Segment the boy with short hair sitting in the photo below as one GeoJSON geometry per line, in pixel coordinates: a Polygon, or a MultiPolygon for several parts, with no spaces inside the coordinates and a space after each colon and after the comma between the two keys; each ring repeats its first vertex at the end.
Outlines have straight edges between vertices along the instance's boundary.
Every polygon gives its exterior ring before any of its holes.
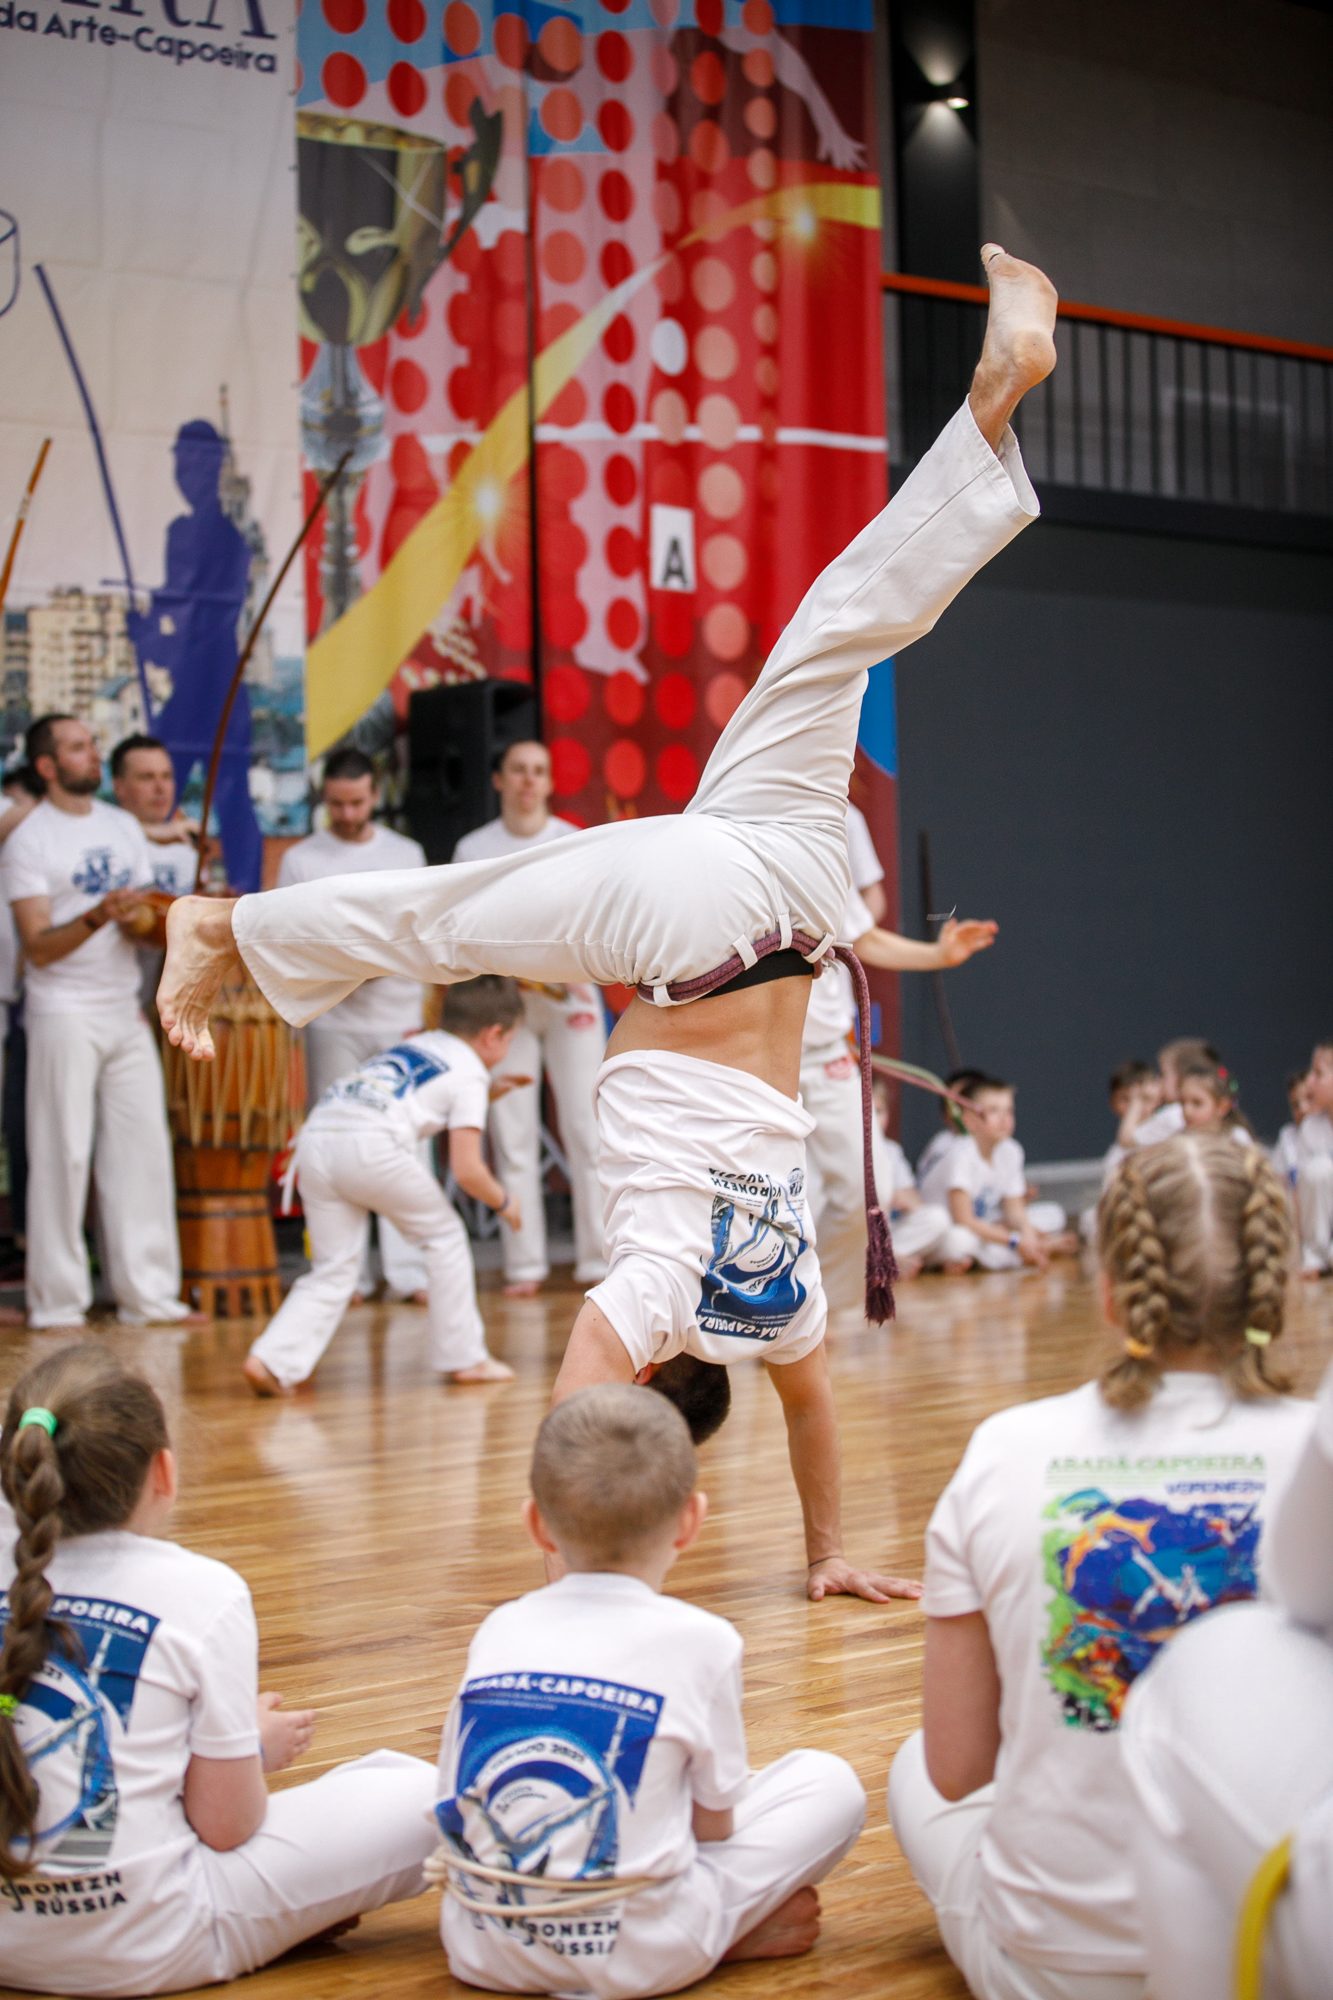
{"type": "Polygon", "coordinates": [[[488,1990],[598,1996],[597,2000],[672,1992],[703,1977],[722,1960],[795,1956],[810,1949],[818,1933],[818,1883],[850,1849],[863,1826],[865,1794],[850,1765],[826,1752],[797,1750],[753,1778],[748,1770],[742,1710],[741,1639],[729,1622],[660,1592],[674,1560],[697,1538],[708,1510],[686,1424],[669,1401],[632,1385],[604,1384],[579,1390],[551,1410],[537,1436],[524,1519],[534,1543],[565,1566],[562,1580],[495,1610],[477,1631],[441,1743],[438,1872],[448,1880],[440,1925],[453,1976],[488,1990]]]}
{"type": "Polygon", "coordinates": [[[511,978],[487,975],[445,988],[441,1029],[422,1033],[379,1054],[326,1091],[300,1133],[295,1160],[314,1267],[298,1281],[248,1354],[242,1370],[257,1396],[288,1395],[312,1374],[353,1296],[371,1212],[389,1220],[420,1253],[426,1270],[431,1366],[457,1383],[512,1380],[513,1370],[488,1354],[477,1302],[473,1261],[464,1225],[436,1177],[420,1158],[420,1142],[448,1130],[450,1170],[462,1190],[493,1208],[511,1228],[519,1227],[519,1208],[482,1158],[481,1144],[490,1098],[507,1086],[492,1088],[488,1073],[504,1059],[523,1011],[521,993],[511,978]]]}
{"type": "Polygon", "coordinates": [[[949,1264],[974,1263],[991,1270],[1017,1269],[1026,1263],[1044,1270],[1052,1253],[1076,1250],[1076,1239],[1065,1230],[1065,1213],[1056,1203],[1026,1201],[1025,1151],[1014,1137],[1014,1088],[998,1078],[983,1077],[965,1082],[959,1090],[969,1106],[962,1114],[966,1129],[927,1175],[920,1188],[924,1201],[946,1201],[954,1225],[943,1251],[949,1264]]]}

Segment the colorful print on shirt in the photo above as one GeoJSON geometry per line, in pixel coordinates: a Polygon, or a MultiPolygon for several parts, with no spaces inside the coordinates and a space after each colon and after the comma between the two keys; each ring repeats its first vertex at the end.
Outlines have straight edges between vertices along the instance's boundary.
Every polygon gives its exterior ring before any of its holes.
{"type": "Polygon", "coordinates": [[[1057,1460],[1047,1467],[1047,1482],[1062,1489],[1043,1511],[1053,1524],[1042,1540],[1044,1571],[1051,1594],[1042,1653],[1043,1669],[1069,1726],[1102,1731],[1116,1729],[1129,1688],[1159,1650],[1184,1624],[1218,1605],[1255,1598],[1265,1472],[1262,1456],[1179,1456],[1168,1459],[1057,1460]]]}
{"type": "MultiPolygon", "coordinates": [[[[14,1724],[24,1758],[42,1793],[36,1848],[44,1864],[57,1862],[77,1868],[106,1857],[113,1847],[119,1808],[113,1749],[115,1738],[127,1729],[139,1675],[158,1620],[136,1608],[112,1602],[56,1596],[49,1616],[66,1624],[79,1640],[74,1653],[53,1653],[22,1696],[14,1724]]],[[[9,1617],[8,1602],[0,1604],[0,1632],[9,1617]]]]}
{"type": "Polygon", "coordinates": [[[473,1678],[461,1691],[453,1796],[434,1808],[446,1844],[461,1856],[526,1880],[493,1882],[483,1877],[463,1876],[463,1891],[475,1901],[513,1905],[514,1916],[476,1918],[565,1957],[608,1955],[615,1947],[624,1903],[616,1900],[562,1919],[556,1882],[579,1883],[584,1895],[617,1873],[623,1815],[633,1810],[646,1756],[665,1704],[658,1693],[588,1678],[537,1672],[519,1672],[473,1678]]]}
{"type": "Polygon", "coordinates": [[[351,1102],[381,1111],[448,1072],[450,1065],[411,1043],[402,1043],[371,1059],[352,1075],[337,1082],[326,1093],[326,1099],[351,1102]]]}
{"type": "Polygon", "coordinates": [[[711,1206],[712,1251],[704,1276],[696,1319],[701,1332],[770,1342],[787,1328],[806,1301],[806,1288],[796,1274],[796,1265],[808,1246],[803,1227],[804,1169],[797,1168],[784,1183],[762,1173],[736,1174],[710,1169],[710,1177],[718,1191],[711,1206]]]}

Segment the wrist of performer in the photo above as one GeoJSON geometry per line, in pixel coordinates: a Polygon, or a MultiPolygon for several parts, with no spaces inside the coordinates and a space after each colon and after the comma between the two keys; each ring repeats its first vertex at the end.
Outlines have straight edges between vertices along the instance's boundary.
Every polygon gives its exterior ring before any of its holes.
{"type": "Polygon", "coordinates": [[[503,1201],[494,1209],[494,1213],[498,1216],[504,1215],[509,1209],[512,1203],[512,1196],[510,1192],[506,1190],[503,1201]]]}

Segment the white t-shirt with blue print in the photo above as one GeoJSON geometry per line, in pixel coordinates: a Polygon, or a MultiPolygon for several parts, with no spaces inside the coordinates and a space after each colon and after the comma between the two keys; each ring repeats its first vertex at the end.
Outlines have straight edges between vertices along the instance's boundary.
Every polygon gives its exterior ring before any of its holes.
{"type": "MultiPolygon", "coordinates": [[[[42,895],[50,900],[50,924],[56,928],[87,912],[112,890],[153,885],[153,863],[149,844],[137,819],[122,809],[93,798],[89,814],[66,812],[43,799],[5,842],[2,871],[5,897],[10,903],[42,895]]],[[[117,923],[104,925],[68,954],[44,968],[29,964],[24,977],[28,1015],[86,1014],[94,1017],[118,1008],[139,1006],[140,970],[137,946],[117,923]]]]}
{"type": "Polygon", "coordinates": [[[446,1129],[485,1127],[489,1102],[490,1076],[472,1046],[458,1037],[440,1029],[416,1035],[372,1057],[355,1072],[330,1087],[306,1122],[306,1132],[364,1131],[369,1127],[390,1134],[410,1148],[446,1129]]]}

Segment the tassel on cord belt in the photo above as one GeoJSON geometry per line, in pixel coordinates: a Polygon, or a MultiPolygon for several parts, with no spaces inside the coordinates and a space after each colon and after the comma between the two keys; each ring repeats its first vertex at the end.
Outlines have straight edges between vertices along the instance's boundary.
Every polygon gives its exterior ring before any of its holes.
{"type": "Polygon", "coordinates": [[[848,968],[854,984],[858,1014],[859,1054],[861,1077],[864,1193],[868,1237],[865,1272],[865,1318],[880,1325],[896,1316],[893,1287],[898,1275],[888,1220],[880,1204],[875,1183],[872,1137],[873,1104],[870,1000],[867,978],[862,964],[851,947],[835,944],[831,953],[848,968]]]}

